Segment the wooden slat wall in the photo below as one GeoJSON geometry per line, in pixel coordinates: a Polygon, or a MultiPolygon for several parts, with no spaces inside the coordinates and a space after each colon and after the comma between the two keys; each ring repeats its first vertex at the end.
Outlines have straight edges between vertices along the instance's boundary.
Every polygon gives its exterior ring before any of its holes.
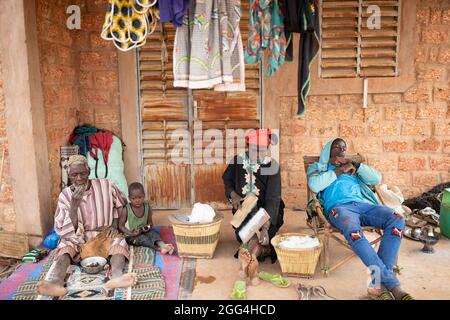
{"type": "MultiPolygon", "coordinates": [[[[188,106],[189,96],[186,88],[173,88],[173,51],[176,29],[170,24],[164,24],[163,28],[159,27],[147,40],[147,44],[139,50],[142,141],[142,153],[144,165],[145,183],[150,200],[155,208],[170,209],[188,207],[192,201],[190,191],[192,184],[195,194],[195,201],[226,203],[221,176],[226,167],[225,161],[244,149],[240,149],[231,154],[226,154],[226,141],[222,139],[223,145],[223,159],[221,164],[203,164],[212,159],[203,159],[203,150],[212,142],[204,141],[199,147],[194,143],[187,147],[192,156],[195,163],[204,163],[196,165],[175,165],[171,163],[171,155],[177,142],[171,141],[171,134],[178,129],[187,129],[193,137],[195,127],[201,120],[203,133],[208,129],[218,129],[224,138],[226,129],[251,129],[260,127],[260,115],[258,109],[258,102],[260,95],[260,78],[259,65],[246,65],[246,92],[216,92],[212,90],[193,90],[192,97],[195,106],[190,120],[188,106]]],[[[241,5],[241,33],[245,50],[248,37],[249,13],[249,0],[242,0],[241,5]]],[[[189,163],[190,154],[185,157],[185,163],[189,163]]]]}
{"type": "MultiPolygon", "coordinates": [[[[205,148],[213,142],[204,138],[203,143],[199,145],[194,144],[193,149],[194,166],[193,166],[195,201],[214,203],[218,207],[230,206],[224,194],[224,189],[222,177],[227,161],[235,155],[244,152],[244,148],[230,150],[226,148],[226,129],[240,130],[244,132],[249,129],[260,128],[260,114],[258,110],[258,102],[260,95],[260,77],[259,64],[245,66],[245,76],[246,92],[215,92],[211,90],[193,90],[193,98],[196,103],[193,116],[195,125],[201,120],[203,133],[209,129],[215,129],[220,131],[223,138],[221,152],[221,164],[204,164],[211,163],[219,156],[213,152],[208,158],[209,154],[204,152],[205,148]]],[[[240,27],[245,51],[248,38],[249,14],[249,0],[242,0],[241,9],[242,14],[240,27]]]]}
{"type": "Polygon", "coordinates": [[[142,149],[144,160],[144,164],[167,163],[170,161],[170,155],[174,145],[171,141],[171,135],[174,130],[181,129],[189,130],[188,107],[188,91],[184,88],[173,88],[173,49],[176,30],[171,24],[167,23],[163,27],[159,26],[155,32],[147,38],[147,43],[139,51],[140,75],[141,112],[142,128],[142,149]]]}
{"type": "Polygon", "coordinates": [[[321,41],[321,53],[320,74],[321,78],[340,78],[397,76],[399,35],[400,1],[383,0],[375,1],[355,0],[351,1],[321,0],[321,26],[322,30],[321,41]],[[372,5],[380,6],[381,12],[381,29],[368,29],[367,21],[371,13],[367,13],[367,8],[372,5]]]}
{"type": "MultiPolygon", "coordinates": [[[[260,94],[260,73],[258,64],[251,65],[245,64],[245,72],[246,92],[216,92],[212,90],[193,90],[193,98],[196,103],[194,111],[194,121],[201,121],[204,131],[211,128],[220,130],[225,138],[226,129],[243,129],[245,130],[259,128],[260,124],[260,116],[258,110],[258,101],[260,94]]],[[[248,38],[249,20],[249,0],[241,0],[241,20],[240,27],[244,49],[246,48],[248,38]]],[[[204,147],[208,145],[207,142],[202,145],[202,150],[197,150],[194,145],[194,156],[201,154],[204,147]]],[[[223,156],[226,157],[224,144],[223,156]]],[[[228,157],[233,156],[229,153],[228,157]]]]}

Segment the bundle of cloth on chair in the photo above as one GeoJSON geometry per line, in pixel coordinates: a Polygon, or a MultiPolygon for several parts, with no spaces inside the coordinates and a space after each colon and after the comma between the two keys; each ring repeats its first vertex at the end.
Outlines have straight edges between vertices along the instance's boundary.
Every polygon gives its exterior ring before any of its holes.
{"type": "Polygon", "coordinates": [[[286,61],[293,61],[293,50],[292,33],[300,33],[298,72],[298,108],[297,115],[304,115],[306,107],[306,99],[309,93],[311,85],[310,80],[310,67],[319,50],[320,44],[320,34],[319,17],[318,0],[278,0],[282,9],[285,14],[284,24],[288,41],[288,46],[286,50],[286,61]]]}
{"type": "Polygon", "coordinates": [[[123,145],[121,140],[112,134],[111,144],[109,146],[109,153],[107,150],[108,148],[100,148],[96,149],[95,158],[90,151],[87,156],[88,164],[91,170],[89,178],[91,179],[100,178],[106,178],[112,181],[128,199],[128,184],[124,173],[123,150],[123,145]]]}
{"type": "Polygon", "coordinates": [[[90,149],[90,142],[89,137],[94,134],[98,132],[99,130],[98,128],[88,125],[83,125],[75,128],[72,134],[70,135],[69,140],[70,143],[79,147],[79,154],[86,156],[90,149]]]}
{"type": "Polygon", "coordinates": [[[230,0],[215,0],[201,1],[191,0],[185,18],[187,22],[177,28],[175,40],[173,59],[174,87],[182,87],[194,89],[207,88],[213,88],[217,91],[245,91],[245,71],[243,47],[239,24],[241,17],[240,1],[230,0]]]}
{"type": "Polygon", "coordinates": [[[102,178],[106,178],[110,180],[128,197],[128,187],[124,172],[123,153],[123,144],[121,140],[110,132],[105,130],[101,130],[95,127],[86,125],[75,128],[69,139],[71,143],[79,147],[79,153],[87,158],[90,171],[89,179],[102,178]]]}

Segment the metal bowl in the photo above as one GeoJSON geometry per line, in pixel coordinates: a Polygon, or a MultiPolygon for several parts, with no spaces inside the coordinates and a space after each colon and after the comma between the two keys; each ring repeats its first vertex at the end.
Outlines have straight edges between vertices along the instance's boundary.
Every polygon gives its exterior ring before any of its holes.
{"type": "Polygon", "coordinates": [[[88,257],[90,258],[86,258],[81,261],[81,265],[83,272],[90,274],[97,274],[103,270],[107,262],[106,258],[100,257],[88,257]]]}

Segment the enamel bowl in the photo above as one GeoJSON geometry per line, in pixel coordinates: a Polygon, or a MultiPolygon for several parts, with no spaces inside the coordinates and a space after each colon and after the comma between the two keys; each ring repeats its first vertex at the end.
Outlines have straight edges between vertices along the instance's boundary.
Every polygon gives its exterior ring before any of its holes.
{"type": "Polygon", "coordinates": [[[96,274],[102,271],[106,265],[107,261],[105,258],[101,257],[88,257],[90,258],[86,258],[81,261],[81,265],[83,270],[83,272],[90,274],[96,274]]]}

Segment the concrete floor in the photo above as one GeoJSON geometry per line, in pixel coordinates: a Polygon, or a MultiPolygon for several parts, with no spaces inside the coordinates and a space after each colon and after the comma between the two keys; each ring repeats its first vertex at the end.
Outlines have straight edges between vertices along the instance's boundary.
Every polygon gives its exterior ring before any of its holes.
{"type": "MultiPolygon", "coordinates": [[[[402,242],[399,259],[399,264],[402,269],[399,277],[403,288],[409,292],[417,299],[450,299],[450,240],[443,236],[436,246],[434,254],[426,254],[421,252],[422,244],[405,238],[402,242]]],[[[273,300],[289,300],[299,298],[294,288],[299,283],[306,285],[321,285],[327,290],[328,294],[338,299],[354,300],[367,299],[366,286],[368,279],[367,269],[358,258],[354,257],[348,262],[332,272],[328,278],[321,274],[318,266],[314,279],[290,278],[293,285],[287,288],[278,288],[267,282],[262,282],[257,286],[249,286],[247,290],[248,299],[273,300]]],[[[220,240],[213,259],[198,259],[196,272],[197,277],[192,299],[199,300],[228,300],[235,281],[239,279],[238,274],[239,262],[233,256],[238,247],[230,222],[231,212],[224,211],[225,219],[222,224],[221,229],[220,240]]],[[[312,234],[312,230],[307,227],[305,221],[306,215],[304,211],[285,210],[285,223],[279,232],[297,232],[312,234]]],[[[330,255],[331,263],[336,259],[343,257],[349,252],[331,239],[330,246],[332,254],[330,255]]],[[[175,211],[155,211],[154,216],[154,223],[158,225],[170,225],[167,216],[175,211]]],[[[260,265],[260,270],[275,273],[281,273],[279,263],[272,264],[268,261],[260,265]]]]}

